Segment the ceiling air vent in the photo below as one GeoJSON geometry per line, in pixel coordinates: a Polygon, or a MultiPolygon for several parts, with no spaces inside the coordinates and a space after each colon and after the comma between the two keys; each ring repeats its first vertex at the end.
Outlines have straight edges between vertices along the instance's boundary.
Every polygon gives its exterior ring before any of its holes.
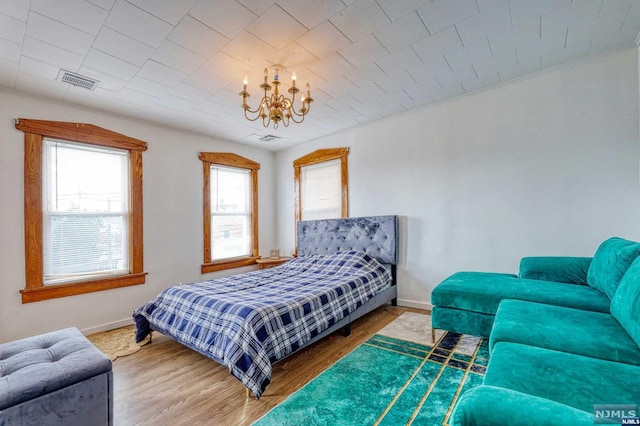
{"type": "Polygon", "coordinates": [[[273,135],[267,135],[260,137],[259,140],[265,142],[269,142],[280,139],[281,137],[273,135]]]}
{"type": "Polygon", "coordinates": [[[100,81],[81,75],[64,70],[60,70],[57,79],[59,81],[70,84],[76,87],[84,88],[90,90],[94,90],[97,86],[100,81]]]}

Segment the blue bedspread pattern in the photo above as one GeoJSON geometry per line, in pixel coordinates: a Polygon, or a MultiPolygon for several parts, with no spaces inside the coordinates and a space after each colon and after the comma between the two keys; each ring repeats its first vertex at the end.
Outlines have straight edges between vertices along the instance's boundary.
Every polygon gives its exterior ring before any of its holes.
{"type": "Polygon", "coordinates": [[[165,334],[228,367],[231,373],[259,398],[271,380],[271,362],[283,358],[338,321],[342,319],[389,285],[391,278],[389,271],[376,260],[367,254],[359,252],[343,252],[330,255],[315,255],[296,258],[278,267],[196,283],[171,287],[162,292],[156,299],[136,309],[133,313],[137,328],[136,337],[139,342],[153,329],[165,334]]]}

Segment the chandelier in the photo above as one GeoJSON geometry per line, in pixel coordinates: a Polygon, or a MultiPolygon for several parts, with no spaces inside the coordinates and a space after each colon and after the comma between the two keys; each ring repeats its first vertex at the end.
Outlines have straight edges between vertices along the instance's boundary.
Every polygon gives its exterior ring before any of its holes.
{"type": "Polygon", "coordinates": [[[244,84],[243,91],[238,94],[243,98],[243,107],[245,118],[251,121],[256,121],[261,117],[264,127],[268,127],[273,121],[273,127],[278,128],[281,121],[285,128],[289,126],[290,121],[301,124],[310,108],[310,104],[313,100],[310,95],[310,85],[306,82],[306,95],[301,96],[301,108],[296,112],[294,105],[296,94],[301,91],[296,87],[296,76],[295,71],[292,75],[292,84],[288,91],[292,98],[288,98],[279,93],[279,72],[286,70],[282,64],[273,65],[274,74],[272,83],[274,90],[271,94],[267,93],[273,88],[268,82],[268,69],[264,68],[264,81],[260,86],[264,94],[258,106],[255,110],[251,109],[247,102],[250,95],[247,91],[248,78],[245,76],[243,83],[244,84]]]}

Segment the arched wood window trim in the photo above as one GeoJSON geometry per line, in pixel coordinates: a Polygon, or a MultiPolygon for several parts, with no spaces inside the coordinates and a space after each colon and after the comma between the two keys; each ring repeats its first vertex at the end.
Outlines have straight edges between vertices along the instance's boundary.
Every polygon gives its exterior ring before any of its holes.
{"type": "Polygon", "coordinates": [[[255,264],[259,256],[258,213],[258,172],[260,164],[246,158],[233,153],[201,152],[198,157],[203,163],[203,237],[204,261],[201,267],[201,274],[255,264]],[[213,164],[224,166],[251,170],[251,219],[250,224],[252,237],[251,254],[247,257],[212,261],[211,244],[211,204],[210,171],[213,164]]]}
{"type": "Polygon", "coordinates": [[[297,256],[297,223],[302,219],[301,184],[301,169],[303,167],[339,159],[341,163],[341,217],[345,218],[349,216],[348,201],[348,160],[349,148],[328,148],[326,149],[319,149],[308,154],[293,161],[294,173],[294,191],[295,225],[296,231],[295,253],[297,256]]]}
{"type": "Polygon", "coordinates": [[[26,119],[16,119],[15,128],[24,132],[24,210],[25,244],[25,267],[26,287],[20,291],[22,295],[22,303],[27,303],[141,284],[145,283],[146,273],[143,269],[143,233],[142,152],[147,150],[147,143],[118,133],[89,124],[26,119]],[[129,252],[130,263],[129,274],[44,286],[43,255],[43,164],[43,138],[51,138],[100,146],[127,150],[129,154],[130,223],[129,230],[129,252]]]}

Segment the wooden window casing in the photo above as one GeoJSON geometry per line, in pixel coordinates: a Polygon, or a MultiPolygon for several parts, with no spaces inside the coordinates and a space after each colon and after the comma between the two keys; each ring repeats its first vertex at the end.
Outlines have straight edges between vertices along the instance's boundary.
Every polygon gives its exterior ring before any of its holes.
{"type": "Polygon", "coordinates": [[[203,234],[204,262],[201,266],[201,274],[245,266],[254,265],[259,257],[258,218],[258,172],[261,164],[232,153],[200,152],[198,157],[203,163],[203,234]],[[251,186],[250,211],[251,252],[249,256],[244,256],[235,258],[212,261],[211,244],[211,200],[210,171],[212,165],[216,165],[249,170],[251,186]]]}
{"type": "Polygon", "coordinates": [[[340,160],[341,164],[341,217],[345,218],[349,216],[348,203],[348,160],[349,148],[330,148],[326,149],[319,149],[308,154],[293,161],[294,173],[294,197],[296,237],[295,248],[295,253],[297,256],[297,224],[302,218],[302,199],[301,201],[302,187],[301,176],[303,167],[334,160],[340,160]]]}
{"type": "Polygon", "coordinates": [[[145,142],[89,124],[25,119],[21,118],[16,121],[15,128],[24,132],[24,216],[25,238],[25,267],[26,287],[20,291],[22,295],[22,303],[27,303],[141,284],[145,284],[146,274],[143,263],[143,232],[142,153],[148,148],[145,142]],[[102,277],[53,285],[44,285],[43,252],[43,140],[46,137],[104,147],[127,150],[129,161],[129,274],[102,277]]]}

